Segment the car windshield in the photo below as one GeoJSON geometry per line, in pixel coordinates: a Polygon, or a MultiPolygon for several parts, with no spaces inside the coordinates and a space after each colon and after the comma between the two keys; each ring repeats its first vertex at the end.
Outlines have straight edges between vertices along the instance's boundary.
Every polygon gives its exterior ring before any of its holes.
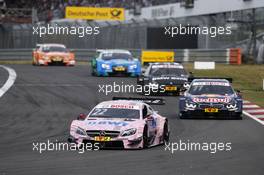
{"type": "Polygon", "coordinates": [[[89,116],[89,117],[104,118],[115,118],[134,119],[138,119],[140,118],[140,114],[139,110],[134,109],[130,109],[112,108],[95,108],[91,113],[89,116]]]}
{"type": "Polygon", "coordinates": [[[226,95],[230,95],[234,93],[233,88],[232,90],[231,86],[223,85],[225,86],[221,85],[192,85],[189,90],[188,92],[192,95],[196,95],[211,94],[226,95]]]}
{"type": "Polygon", "coordinates": [[[105,53],[102,55],[102,59],[105,60],[122,59],[125,60],[131,60],[133,59],[131,55],[126,53],[105,53]]]}
{"type": "Polygon", "coordinates": [[[152,68],[150,74],[154,76],[163,76],[170,75],[177,76],[186,75],[186,73],[184,69],[176,68],[152,68]]]}
{"type": "Polygon", "coordinates": [[[43,52],[67,52],[67,49],[65,47],[53,46],[46,46],[48,47],[43,47],[42,51],[43,49],[43,52]]]}

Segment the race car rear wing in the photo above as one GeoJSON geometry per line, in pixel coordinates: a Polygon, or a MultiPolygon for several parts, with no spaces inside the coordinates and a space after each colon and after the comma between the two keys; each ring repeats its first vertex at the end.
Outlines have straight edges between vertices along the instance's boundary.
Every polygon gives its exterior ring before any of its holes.
{"type": "Polygon", "coordinates": [[[162,98],[141,98],[125,97],[113,97],[112,100],[124,100],[139,101],[144,102],[144,103],[152,105],[163,105],[165,104],[165,100],[162,98]]]}
{"type": "Polygon", "coordinates": [[[189,77],[188,80],[188,82],[191,82],[195,79],[224,79],[230,82],[231,84],[233,81],[233,79],[228,77],[189,77]]]}

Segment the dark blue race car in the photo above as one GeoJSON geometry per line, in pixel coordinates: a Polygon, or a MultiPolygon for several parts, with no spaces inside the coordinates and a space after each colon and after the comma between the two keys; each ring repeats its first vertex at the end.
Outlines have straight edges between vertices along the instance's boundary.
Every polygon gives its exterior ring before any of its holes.
{"type": "Polygon", "coordinates": [[[241,96],[238,92],[234,91],[230,83],[227,79],[212,79],[214,78],[206,79],[207,78],[197,79],[193,78],[193,80],[190,84],[190,86],[183,96],[180,97],[179,106],[179,118],[202,118],[206,117],[221,118],[232,118],[241,119],[242,112],[243,106],[243,102],[241,96]]]}

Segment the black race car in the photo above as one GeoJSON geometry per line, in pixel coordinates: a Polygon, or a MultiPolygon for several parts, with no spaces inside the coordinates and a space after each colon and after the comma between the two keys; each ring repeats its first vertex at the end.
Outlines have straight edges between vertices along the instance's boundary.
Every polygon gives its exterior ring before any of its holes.
{"type": "Polygon", "coordinates": [[[183,66],[181,64],[177,63],[151,63],[146,70],[142,76],[138,77],[137,82],[137,84],[142,86],[143,91],[144,95],[167,94],[172,94],[179,95],[181,91],[182,92],[186,90],[185,86],[189,86],[188,82],[188,78],[192,75],[188,73],[187,73],[183,66]]]}

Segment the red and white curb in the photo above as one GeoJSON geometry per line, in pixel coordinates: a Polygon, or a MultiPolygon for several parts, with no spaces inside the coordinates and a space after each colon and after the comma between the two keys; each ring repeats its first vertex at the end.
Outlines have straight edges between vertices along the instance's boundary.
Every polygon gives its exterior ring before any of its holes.
{"type": "Polygon", "coordinates": [[[243,103],[243,114],[249,117],[262,124],[263,126],[264,124],[264,108],[261,107],[257,105],[252,103],[249,101],[244,100],[243,103]]]}

